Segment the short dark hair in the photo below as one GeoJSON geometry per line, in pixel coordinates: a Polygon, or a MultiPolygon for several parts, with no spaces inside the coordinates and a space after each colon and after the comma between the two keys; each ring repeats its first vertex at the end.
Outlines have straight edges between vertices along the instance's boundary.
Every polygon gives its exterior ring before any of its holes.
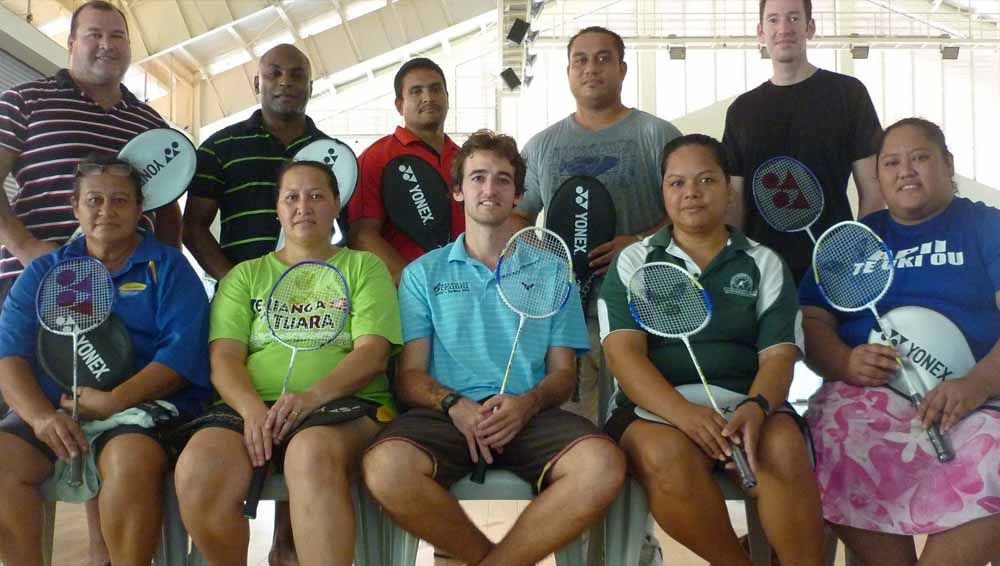
{"type": "Polygon", "coordinates": [[[126,34],[129,34],[128,22],[124,12],[109,2],[102,0],[91,0],[76,8],[73,12],[71,17],[69,37],[74,37],[77,29],[79,15],[84,9],[91,8],[100,11],[113,11],[118,13],[122,18],[125,25],[126,34]]]}
{"type": "MultiPolygon", "coordinates": [[[[126,176],[132,183],[134,189],[137,202],[141,208],[143,202],[142,183],[141,176],[134,166],[128,162],[118,158],[115,154],[106,152],[91,152],[86,155],[78,162],[77,167],[81,164],[90,164],[103,166],[122,165],[128,166],[130,173],[126,176]]],[[[78,199],[82,180],[87,175],[81,175],[77,171],[74,178],[73,185],[72,200],[78,199]]]]}
{"type": "MultiPolygon", "coordinates": [[[[802,0],[806,21],[812,20],[812,0],[802,0]]],[[[766,4],[768,0],[759,0],[759,22],[763,23],[763,17],[766,4]]]]}
{"type": "MultiPolygon", "coordinates": [[[[878,146],[877,156],[880,158],[884,150],[885,141],[890,133],[894,130],[901,127],[908,126],[914,127],[920,130],[928,140],[940,150],[948,163],[953,167],[954,165],[954,157],[947,145],[945,135],[942,129],[935,123],[923,118],[915,117],[910,117],[901,119],[887,127],[882,133],[878,146]]],[[[952,179],[952,184],[955,192],[958,192],[957,184],[952,179]]]]}
{"type": "Polygon", "coordinates": [[[276,187],[276,200],[281,187],[284,177],[289,171],[297,167],[307,167],[321,172],[326,179],[333,195],[339,198],[340,196],[339,186],[337,178],[328,166],[318,161],[302,160],[298,161],[288,161],[283,164],[278,171],[276,187]]]}
{"type": "Polygon", "coordinates": [[[572,58],[572,46],[575,40],[580,36],[587,33],[601,33],[609,36],[614,40],[615,46],[618,51],[619,57],[619,63],[624,62],[625,48],[624,41],[620,35],[602,26],[589,26],[579,31],[571,37],[567,46],[567,57],[572,58]]]}
{"type": "Polygon", "coordinates": [[[447,93],[447,82],[444,74],[440,66],[430,59],[423,57],[420,57],[411,59],[403,64],[397,72],[394,78],[394,86],[396,99],[401,99],[404,79],[412,71],[419,69],[426,69],[437,73],[441,78],[445,90],[447,93]]]}
{"type": "Polygon", "coordinates": [[[487,151],[508,160],[514,168],[515,195],[522,195],[525,190],[526,163],[518,150],[516,141],[510,136],[503,134],[499,134],[487,129],[481,129],[472,134],[461,147],[453,159],[451,172],[452,180],[452,191],[459,191],[464,177],[465,165],[466,160],[476,151],[487,151]]]}
{"type": "Polygon", "coordinates": [[[661,160],[661,176],[665,176],[666,168],[668,160],[672,153],[683,147],[692,145],[703,147],[709,150],[714,157],[717,163],[724,174],[728,183],[731,176],[731,168],[727,150],[723,144],[713,137],[704,134],[694,133],[675,138],[666,144],[663,150],[661,160]]]}

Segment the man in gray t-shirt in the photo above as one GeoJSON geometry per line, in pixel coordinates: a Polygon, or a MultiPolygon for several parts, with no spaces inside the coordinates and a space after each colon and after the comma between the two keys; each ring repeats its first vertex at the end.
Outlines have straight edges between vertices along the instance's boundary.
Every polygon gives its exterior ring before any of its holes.
{"type": "MultiPolygon", "coordinates": [[[[616,211],[616,238],[590,252],[590,266],[600,275],[605,272],[614,256],[622,249],[663,226],[666,222],[661,185],[660,162],[663,146],[681,134],[671,123],[641,111],[623,106],[621,99],[622,85],[627,69],[624,59],[624,45],[619,35],[604,28],[592,27],[582,30],[571,39],[568,48],[569,65],[567,69],[570,87],[576,101],[576,111],[533,137],[524,147],[523,152],[527,165],[526,192],[515,211],[529,223],[533,223],[541,209],[547,206],[553,195],[563,181],[577,175],[594,177],[605,185],[612,197],[616,211]]],[[[598,409],[598,371],[601,353],[593,305],[584,305],[592,331],[592,350],[580,363],[579,401],[565,407],[597,423],[598,409]]],[[[596,297],[599,293],[599,280],[589,296],[596,297]]]]}

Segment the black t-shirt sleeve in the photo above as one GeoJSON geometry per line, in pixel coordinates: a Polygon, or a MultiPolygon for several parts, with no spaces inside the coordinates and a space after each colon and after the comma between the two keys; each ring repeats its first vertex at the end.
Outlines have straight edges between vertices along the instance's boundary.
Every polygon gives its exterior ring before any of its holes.
{"type": "Polygon", "coordinates": [[[744,167],[745,159],[739,143],[738,136],[739,129],[736,123],[739,119],[738,115],[738,107],[739,101],[737,98],[730,106],[727,110],[723,137],[722,142],[727,151],[731,169],[730,173],[735,176],[744,176],[744,167]]]}
{"type": "Polygon", "coordinates": [[[877,152],[882,130],[879,119],[867,89],[861,81],[851,78],[848,88],[847,99],[853,124],[849,153],[851,162],[867,157],[877,152]]]}

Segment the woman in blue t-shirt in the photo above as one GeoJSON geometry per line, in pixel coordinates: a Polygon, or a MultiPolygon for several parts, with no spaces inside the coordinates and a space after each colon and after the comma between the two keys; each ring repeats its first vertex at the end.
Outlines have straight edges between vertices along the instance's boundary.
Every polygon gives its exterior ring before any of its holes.
{"type": "Polygon", "coordinates": [[[893,565],[917,563],[913,534],[929,534],[920,563],[937,564],[983,564],[1000,551],[1000,435],[1000,414],[991,399],[1000,394],[1000,210],[955,195],[954,161],[939,127],[923,119],[907,118],[887,128],[878,155],[879,183],[888,208],[863,219],[894,252],[895,275],[890,289],[877,306],[891,329],[888,346],[873,329],[875,321],[868,311],[845,314],[834,311],[821,297],[812,276],[805,276],[801,289],[808,364],[827,381],[811,400],[807,417],[813,436],[825,518],[865,564],[893,565]],[[909,377],[930,387],[917,408],[900,391],[897,356],[901,358],[909,377]],[[955,459],[939,463],[924,429],[936,423],[954,449],[955,459]]]}

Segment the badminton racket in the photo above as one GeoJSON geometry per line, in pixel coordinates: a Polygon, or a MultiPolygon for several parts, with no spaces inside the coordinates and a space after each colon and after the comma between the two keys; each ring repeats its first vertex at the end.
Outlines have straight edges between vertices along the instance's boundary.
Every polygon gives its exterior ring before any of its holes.
{"type": "MultiPolygon", "coordinates": [[[[573,273],[571,255],[565,242],[555,233],[544,228],[528,227],[517,232],[510,238],[500,256],[495,271],[495,278],[499,295],[504,304],[520,317],[512,348],[501,383],[499,394],[503,395],[506,389],[512,365],[521,333],[528,319],[540,320],[554,316],[568,301],[573,284],[573,273]]],[[[485,481],[486,463],[481,455],[471,479],[479,484],[485,481]]]]}
{"type": "MultiPolygon", "coordinates": [[[[297,354],[301,351],[317,350],[331,343],[344,329],[350,313],[349,290],[346,280],[338,269],[324,262],[314,261],[303,261],[288,268],[279,278],[270,290],[265,309],[265,317],[268,328],[274,340],[291,350],[289,362],[283,382],[279,399],[287,392],[297,354]]],[[[244,516],[252,519],[256,517],[257,508],[270,463],[254,469],[243,511],[244,516]]]]}
{"type": "Polygon", "coordinates": [[[785,156],[770,159],[759,166],[753,175],[752,188],[755,203],[765,221],[774,229],[783,232],[794,232],[805,231],[815,245],[816,241],[811,228],[821,215],[825,205],[824,197],[821,185],[811,170],[798,160],[785,156]]]}
{"type": "Polygon", "coordinates": [[[402,155],[391,160],[384,168],[381,179],[381,195],[385,211],[390,221],[426,252],[447,245],[451,239],[451,196],[447,184],[440,174],[429,163],[413,155],[402,155]]]}
{"type": "MultiPolygon", "coordinates": [[[[627,289],[629,308],[634,320],[646,331],[661,337],[679,339],[684,343],[714,411],[724,419],[728,419],[715,398],[690,343],[689,337],[696,334],[709,324],[712,314],[712,305],[709,296],[700,284],[686,269],[668,262],[651,262],[640,267],[631,277],[627,289]]],[[[731,444],[731,454],[744,489],[753,488],[758,483],[741,445],[731,444]]]]}
{"type": "MultiPolygon", "coordinates": [[[[872,314],[883,335],[889,337],[892,333],[875,306],[891,286],[894,275],[894,259],[891,251],[880,237],[864,224],[853,221],[845,221],[832,226],[821,235],[813,251],[813,264],[816,283],[827,302],[836,309],[845,312],[856,312],[868,309],[872,314]]],[[[954,459],[954,453],[936,424],[927,429],[928,436],[939,462],[946,462],[954,459]]],[[[896,359],[902,379],[909,393],[910,401],[916,406],[922,401],[922,393],[907,371],[903,362],[897,353],[896,359]]]]}
{"type": "MultiPolygon", "coordinates": [[[[72,359],[72,419],[79,424],[78,397],[78,342],[81,335],[100,326],[109,317],[115,298],[115,288],[109,272],[101,262],[91,257],[83,256],[69,259],[54,265],[43,278],[37,292],[36,299],[37,316],[42,327],[52,334],[72,337],[72,348],[68,354],[72,359]]],[[[78,455],[71,458],[68,484],[74,487],[82,485],[82,457],[78,455]]]]}

